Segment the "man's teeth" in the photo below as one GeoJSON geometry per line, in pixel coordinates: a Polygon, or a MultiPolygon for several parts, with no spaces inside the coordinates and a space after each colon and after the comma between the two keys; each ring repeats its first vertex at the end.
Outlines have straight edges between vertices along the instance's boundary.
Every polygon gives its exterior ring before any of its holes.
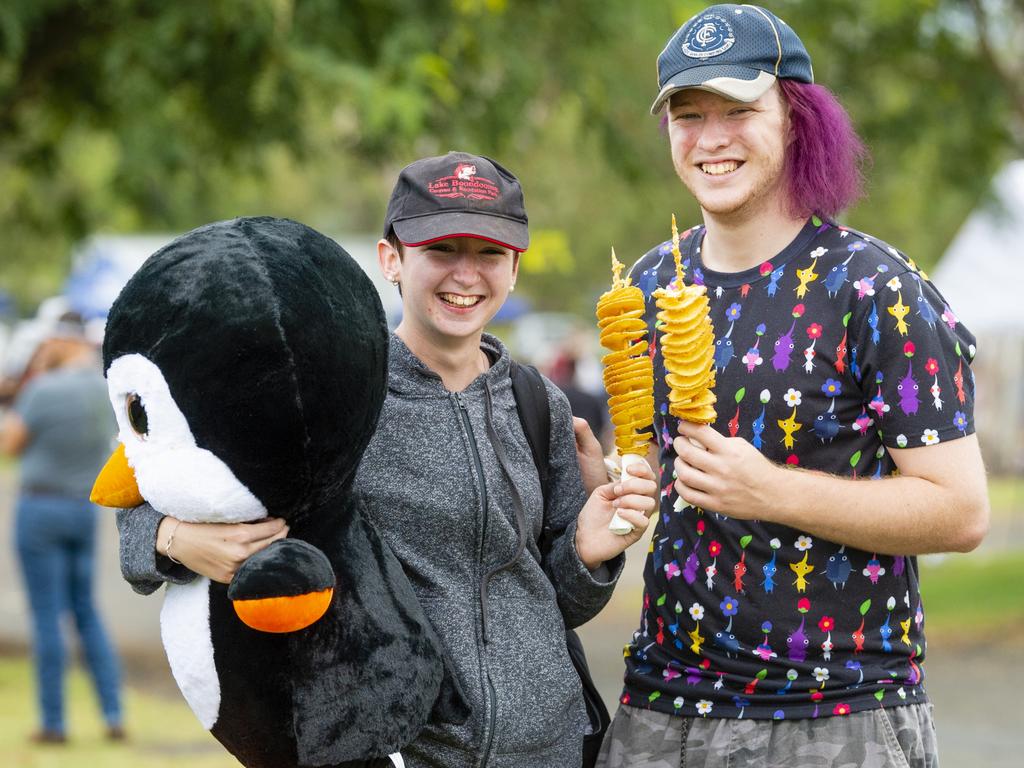
{"type": "Polygon", "coordinates": [[[704,163],[700,166],[703,172],[710,175],[722,175],[736,170],[740,165],[735,161],[725,161],[716,163],[704,163]]]}
{"type": "Polygon", "coordinates": [[[446,302],[458,306],[468,307],[474,305],[480,301],[480,297],[468,297],[447,293],[443,293],[439,296],[446,302]]]}

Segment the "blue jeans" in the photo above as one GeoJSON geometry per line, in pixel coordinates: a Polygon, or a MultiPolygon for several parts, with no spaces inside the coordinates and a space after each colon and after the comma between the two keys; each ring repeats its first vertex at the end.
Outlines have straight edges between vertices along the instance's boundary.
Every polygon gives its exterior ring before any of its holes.
{"type": "Polygon", "coordinates": [[[65,651],[60,624],[61,616],[70,612],[74,618],[88,668],[97,692],[104,719],[109,726],[121,726],[120,669],[118,660],[93,601],[94,556],[96,535],[97,511],[88,501],[51,496],[23,494],[18,500],[15,525],[16,546],[32,619],[36,682],[43,729],[64,733],[64,683],[65,651]]]}

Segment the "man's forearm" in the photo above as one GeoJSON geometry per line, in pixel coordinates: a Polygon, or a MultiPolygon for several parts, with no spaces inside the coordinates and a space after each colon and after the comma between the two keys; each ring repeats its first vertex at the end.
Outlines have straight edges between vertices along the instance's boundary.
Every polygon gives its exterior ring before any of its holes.
{"type": "Polygon", "coordinates": [[[988,527],[988,503],[986,477],[976,436],[970,435],[938,445],[888,451],[901,475],[880,479],[856,479],[786,467],[771,462],[743,438],[726,438],[709,427],[681,422],[675,444],[676,490],[687,503],[737,518],[782,524],[811,535],[870,552],[909,555],[945,551],[969,551],[979,544],[988,527]]]}
{"type": "Polygon", "coordinates": [[[965,482],[961,487],[951,488],[920,477],[898,476],[880,479],[851,479],[814,471],[777,467],[779,479],[766,499],[767,521],[783,524],[814,536],[869,552],[909,555],[949,551],[969,551],[978,545],[987,529],[988,513],[987,494],[965,482]]]}

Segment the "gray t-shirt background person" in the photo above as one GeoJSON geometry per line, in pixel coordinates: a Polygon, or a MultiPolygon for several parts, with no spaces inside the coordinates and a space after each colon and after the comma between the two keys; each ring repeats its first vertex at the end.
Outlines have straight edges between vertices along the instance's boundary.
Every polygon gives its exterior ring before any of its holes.
{"type": "Polygon", "coordinates": [[[109,402],[105,380],[98,368],[82,366],[62,368],[42,374],[31,381],[15,401],[13,411],[21,417],[31,437],[21,455],[20,485],[23,491],[86,500],[96,476],[110,452],[117,426],[109,402]]]}
{"type": "Polygon", "coordinates": [[[42,344],[37,353],[38,370],[23,388],[0,426],[0,450],[21,458],[19,494],[15,515],[15,547],[32,623],[32,647],[40,725],[32,737],[37,743],[62,744],[67,740],[63,680],[66,656],[60,618],[72,614],[96,691],[109,739],[123,740],[120,663],[95,605],[93,590],[98,509],[88,500],[91,487],[109,452],[116,427],[94,345],[85,337],[80,319],[63,319],[55,335],[42,344]]]}

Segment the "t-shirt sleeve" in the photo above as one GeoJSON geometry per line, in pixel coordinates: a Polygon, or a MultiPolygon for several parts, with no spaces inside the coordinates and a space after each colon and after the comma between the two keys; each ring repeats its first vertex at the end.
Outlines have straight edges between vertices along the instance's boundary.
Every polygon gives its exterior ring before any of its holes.
{"type": "Polygon", "coordinates": [[[970,366],[976,351],[974,336],[962,325],[938,290],[918,273],[908,270],[891,278],[874,296],[868,310],[862,313],[858,345],[862,352],[860,377],[865,403],[879,427],[883,444],[895,448],[914,448],[962,437],[974,432],[974,381],[970,366]]]}

